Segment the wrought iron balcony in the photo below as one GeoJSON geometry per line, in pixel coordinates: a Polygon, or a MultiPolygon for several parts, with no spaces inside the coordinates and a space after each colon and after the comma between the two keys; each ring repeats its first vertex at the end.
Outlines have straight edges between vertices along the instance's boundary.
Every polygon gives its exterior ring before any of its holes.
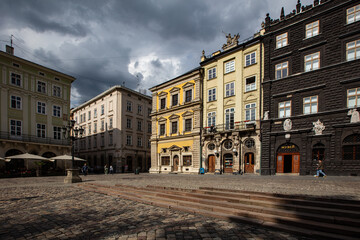
{"type": "Polygon", "coordinates": [[[47,144],[60,145],[69,145],[70,147],[70,140],[66,139],[56,139],[48,137],[44,138],[38,137],[34,135],[23,134],[18,136],[11,135],[9,132],[0,132],[0,139],[5,140],[17,141],[35,143],[47,144]]]}
{"type": "Polygon", "coordinates": [[[254,120],[256,121],[240,121],[232,123],[221,124],[215,125],[217,126],[205,127],[204,130],[204,134],[212,134],[225,132],[242,131],[251,131],[256,129],[256,127],[259,127],[259,120],[254,120]]]}

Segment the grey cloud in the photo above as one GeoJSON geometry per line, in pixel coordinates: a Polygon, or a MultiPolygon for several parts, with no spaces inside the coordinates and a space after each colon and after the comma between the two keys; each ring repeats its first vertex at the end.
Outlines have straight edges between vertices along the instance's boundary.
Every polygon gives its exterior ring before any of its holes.
{"type": "Polygon", "coordinates": [[[162,64],[158,58],[156,60],[152,60],[151,63],[152,66],[156,68],[161,68],[162,66],[162,64]]]}

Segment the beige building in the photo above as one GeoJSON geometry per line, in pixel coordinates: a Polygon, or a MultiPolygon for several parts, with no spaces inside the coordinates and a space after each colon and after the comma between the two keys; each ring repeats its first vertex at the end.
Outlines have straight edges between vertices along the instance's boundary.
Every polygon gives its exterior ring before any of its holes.
{"type": "Polygon", "coordinates": [[[203,95],[203,122],[204,130],[202,136],[202,153],[203,165],[207,172],[218,172],[231,173],[236,172],[255,173],[259,174],[260,164],[260,130],[261,108],[261,81],[263,74],[261,68],[263,60],[263,50],[259,36],[246,41],[240,44],[238,42],[239,34],[233,37],[229,34],[227,37],[227,42],[223,47],[223,51],[218,51],[207,57],[204,51],[201,60],[201,66],[204,70],[203,95]]]}
{"type": "Polygon", "coordinates": [[[151,121],[150,117],[151,109],[151,97],[145,95],[122,86],[115,86],[75,108],[71,112],[76,122],[76,126],[85,128],[83,137],[75,143],[75,154],[87,160],[91,168],[95,171],[102,172],[105,164],[113,166],[116,172],[133,172],[136,168],[140,168],[140,171],[148,171],[150,167],[150,144],[149,140],[151,136],[151,121]]]}
{"type": "Polygon", "coordinates": [[[151,88],[153,100],[152,126],[151,149],[151,166],[150,173],[199,173],[200,165],[200,157],[201,105],[202,100],[201,91],[201,68],[197,68],[188,72],[173,79],[151,88]]]}
{"type": "MultiPolygon", "coordinates": [[[[70,94],[71,84],[75,78],[15,56],[14,56],[12,47],[7,46],[7,52],[0,51],[0,65],[1,69],[0,80],[0,110],[1,114],[0,125],[0,157],[6,157],[23,153],[30,153],[48,157],[71,153],[71,147],[68,141],[63,139],[62,132],[62,127],[67,124],[69,118],[70,104],[70,94]]],[[[30,163],[29,165],[22,160],[14,160],[9,163],[0,162],[2,168],[15,171],[24,168],[34,168],[35,166],[30,163]]]]}

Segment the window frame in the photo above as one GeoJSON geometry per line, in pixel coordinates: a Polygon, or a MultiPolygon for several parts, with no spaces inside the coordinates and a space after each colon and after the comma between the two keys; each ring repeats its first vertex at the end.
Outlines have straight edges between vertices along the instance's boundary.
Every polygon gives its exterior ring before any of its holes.
{"type": "Polygon", "coordinates": [[[39,114],[46,115],[46,104],[45,102],[37,101],[37,108],[36,113],[39,114]],[[39,107],[40,107],[40,111],[39,112],[39,107]],[[40,106],[39,105],[40,103],[40,106]]]}
{"type": "Polygon", "coordinates": [[[318,113],[319,102],[319,98],[318,95],[312,95],[314,96],[304,97],[303,100],[303,114],[305,115],[318,113]],[[305,111],[305,108],[307,104],[311,105],[308,107],[310,107],[310,111],[308,112],[305,111]],[[313,103],[316,103],[316,110],[314,113],[312,110],[313,103]],[[310,100],[310,102],[305,103],[305,99],[306,99],[309,98],[310,100]],[[312,97],[313,98],[316,97],[316,101],[312,101],[312,97]]]}
{"type": "Polygon", "coordinates": [[[346,43],[346,61],[351,61],[355,60],[360,59],[360,39],[356,40],[346,43]],[[353,59],[349,59],[349,50],[354,50],[354,57],[353,59]],[[353,47],[349,49],[349,44],[352,44],[350,43],[354,43],[354,47],[353,47]]]}
{"type": "Polygon", "coordinates": [[[61,140],[62,127],[57,126],[53,126],[53,138],[57,140],[61,140]]]}
{"type": "Polygon", "coordinates": [[[176,121],[171,121],[171,125],[170,125],[171,127],[171,131],[170,129],[171,134],[178,134],[179,130],[179,127],[178,120],[174,120],[176,121]],[[176,126],[175,128],[173,127],[176,126]]]}
{"type": "Polygon", "coordinates": [[[10,84],[15,86],[22,87],[22,75],[14,72],[10,72],[10,84]]]}
{"type": "Polygon", "coordinates": [[[209,80],[213,79],[217,77],[216,72],[216,67],[211,67],[213,68],[209,68],[208,71],[208,80],[209,80]]]}
{"type": "Polygon", "coordinates": [[[128,129],[132,129],[132,119],[131,118],[127,118],[126,121],[126,128],[128,129]]]}
{"type": "Polygon", "coordinates": [[[231,60],[230,60],[226,62],[225,63],[224,70],[224,74],[227,74],[235,71],[235,59],[231,60]]]}
{"type": "Polygon", "coordinates": [[[47,93],[46,88],[46,84],[47,86],[46,82],[39,80],[37,80],[37,92],[40,93],[45,94],[47,93]]]}
{"type": "Polygon", "coordinates": [[[132,102],[128,100],[127,103],[126,108],[127,112],[132,112],[132,102]]]}
{"type": "Polygon", "coordinates": [[[53,117],[59,117],[60,119],[61,115],[61,106],[57,105],[53,105],[53,109],[52,114],[53,117]]]}
{"type": "Polygon", "coordinates": [[[189,90],[185,90],[185,103],[187,103],[192,102],[193,98],[193,89],[187,89],[189,90]],[[190,93],[190,96],[188,96],[188,93],[190,93]]]}
{"type": "Polygon", "coordinates": [[[191,132],[192,130],[192,118],[188,118],[184,119],[184,132],[191,132]],[[189,122],[190,120],[190,124],[189,122]]]}
{"type": "Polygon", "coordinates": [[[346,23],[349,24],[359,21],[360,21],[360,4],[359,4],[357,5],[356,5],[347,9],[346,12],[346,23]],[[349,19],[350,15],[355,15],[351,18],[353,18],[353,21],[349,22],[349,19]],[[349,11],[353,10],[354,10],[354,12],[349,14],[349,11]],[[359,13],[359,15],[358,15],[355,13],[359,13]],[[359,19],[356,18],[359,17],[359,19]]]}
{"type": "Polygon", "coordinates": [[[159,109],[166,109],[166,97],[161,97],[160,99],[159,97],[160,107],[159,109]]]}
{"type": "Polygon", "coordinates": [[[61,94],[62,90],[61,92],[61,87],[56,85],[53,85],[53,96],[56,97],[61,98],[61,94]]]}
{"type": "Polygon", "coordinates": [[[276,36],[276,49],[279,49],[289,45],[288,36],[288,32],[286,32],[282,34],[276,36]],[[284,40],[286,40],[285,44],[284,41],[284,40]]]}
{"type": "Polygon", "coordinates": [[[235,108],[231,107],[233,108],[229,108],[225,109],[225,129],[227,130],[231,130],[235,128],[235,108]]]}
{"type": "Polygon", "coordinates": [[[184,167],[188,167],[192,166],[192,155],[183,155],[183,165],[184,167]],[[189,159],[185,159],[188,158],[190,158],[190,162],[189,159]]]}
{"type": "Polygon", "coordinates": [[[248,121],[256,121],[256,103],[247,103],[249,104],[245,104],[245,120],[248,121]],[[248,111],[249,113],[249,117],[250,117],[248,120],[248,111]],[[249,109],[248,107],[249,105],[249,109]]]}
{"type": "Polygon", "coordinates": [[[10,98],[10,108],[20,110],[22,110],[22,97],[14,95],[11,95],[10,98]],[[13,104],[14,102],[14,106],[13,104]],[[14,98],[16,99],[13,99],[14,98]]]}
{"type": "Polygon", "coordinates": [[[356,88],[347,89],[347,108],[356,108],[360,106],[360,87],[356,88]],[[349,106],[349,99],[350,101],[349,97],[355,97],[355,105],[353,106],[349,106]],[[353,95],[349,95],[349,93],[351,90],[355,90],[355,93],[353,95]],[[359,105],[357,104],[359,101],[359,105]]]}
{"type": "Polygon", "coordinates": [[[275,65],[275,79],[281,79],[289,76],[289,61],[284,61],[286,62],[282,62],[275,65]],[[284,71],[286,68],[286,76],[284,76],[284,71]],[[278,72],[280,72],[280,77],[278,77],[278,72]],[[283,66],[286,65],[286,67],[283,66]]]}
{"type": "Polygon", "coordinates": [[[208,127],[209,127],[213,126],[211,125],[216,126],[216,113],[215,111],[213,112],[208,112],[207,117],[207,121],[208,127]]]}
{"type": "Polygon", "coordinates": [[[257,89],[256,84],[256,80],[256,76],[252,76],[250,77],[246,77],[245,80],[245,92],[248,92],[253,91],[257,89]],[[247,81],[253,78],[254,78],[255,80],[253,83],[248,84],[247,81]]]}
{"type": "Polygon", "coordinates": [[[128,146],[132,146],[132,135],[126,135],[126,145],[128,146]]]}
{"type": "Polygon", "coordinates": [[[225,97],[228,97],[235,96],[235,81],[227,83],[225,85],[225,97]],[[229,86],[230,86],[229,89],[226,88],[229,86]],[[234,86],[231,87],[231,85],[232,85],[234,86]]]}
{"type": "Polygon", "coordinates": [[[216,87],[214,88],[208,89],[208,102],[216,101],[216,87]]]}
{"type": "Polygon", "coordinates": [[[320,66],[321,62],[321,52],[319,51],[317,52],[313,52],[315,53],[308,54],[304,56],[304,72],[309,72],[320,69],[321,65],[320,66]],[[313,67],[316,60],[318,60],[318,67],[316,68],[313,67]],[[307,68],[307,63],[311,62],[309,63],[311,63],[311,67],[308,71],[307,68]],[[315,55],[318,54],[318,57],[316,58],[314,58],[314,54],[315,55]],[[306,60],[307,57],[311,57],[311,59],[310,60],[306,60]]]}
{"type": "Polygon", "coordinates": [[[22,120],[13,119],[9,119],[9,124],[10,128],[8,129],[10,129],[9,134],[10,132],[10,136],[15,137],[21,137],[22,135],[22,120]],[[15,124],[13,126],[12,124],[12,120],[15,124]],[[17,124],[20,123],[20,125],[17,124]],[[13,133],[15,134],[12,134],[13,133]]]}
{"type": "Polygon", "coordinates": [[[253,52],[252,52],[248,54],[245,55],[245,67],[253,65],[257,63],[256,58],[256,51],[255,51],[253,52]]]}
{"type": "Polygon", "coordinates": [[[320,21],[318,20],[316,21],[315,21],[305,25],[305,38],[308,39],[316,36],[320,34],[320,21]],[[317,33],[314,33],[314,30],[317,30],[317,33]],[[310,31],[310,36],[308,36],[308,32],[310,31]]]}
{"type": "Polygon", "coordinates": [[[165,136],[166,134],[166,123],[160,123],[159,126],[159,136],[165,136]]]}
{"type": "Polygon", "coordinates": [[[179,104],[179,93],[175,93],[171,95],[171,100],[172,106],[178,106],[179,104]],[[176,103],[174,103],[174,99],[176,96],[176,103]]]}
{"type": "Polygon", "coordinates": [[[36,125],[36,131],[37,135],[35,135],[39,138],[46,138],[46,124],[38,123],[36,125]]]}
{"type": "Polygon", "coordinates": [[[279,102],[278,105],[278,118],[284,118],[291,117],[292,115],[292,100],[286,100],[288,101],[279,102]],[[286,102],[287,103],[290,102],[290,105],[289,110],[290,114],[288,117],[286,114],[287,111],[286,110],[288,106],[286,106],[286,102]],[[281,116],[280,113],[281,109],[284,109],[284,116],[281,116]],[[281,104],[284,103],[284,107],[280,107],[280,103],[281,104]]]}

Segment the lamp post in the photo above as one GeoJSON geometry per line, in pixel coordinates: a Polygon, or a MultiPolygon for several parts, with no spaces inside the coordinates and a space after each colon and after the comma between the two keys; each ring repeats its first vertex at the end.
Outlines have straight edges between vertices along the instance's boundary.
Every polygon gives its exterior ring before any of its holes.
{"type": "Polygon", "coordinates": [[[71,142],[71,153],[72,155],[71,168],[67,169],[67,176],[64,180],[64,183],[71,183],[82,182],[82,180],[79,175],[79,170],[74,167],[74,157],[75,153],[74,146],[76,140],[82,137],[82,136],[84,132],[84,128],[80,127],[81,128],[75,127],[76,120],[70,120],[68,124],[62,128],[64,137],[64,139],[69,139],[71,142]]]}

